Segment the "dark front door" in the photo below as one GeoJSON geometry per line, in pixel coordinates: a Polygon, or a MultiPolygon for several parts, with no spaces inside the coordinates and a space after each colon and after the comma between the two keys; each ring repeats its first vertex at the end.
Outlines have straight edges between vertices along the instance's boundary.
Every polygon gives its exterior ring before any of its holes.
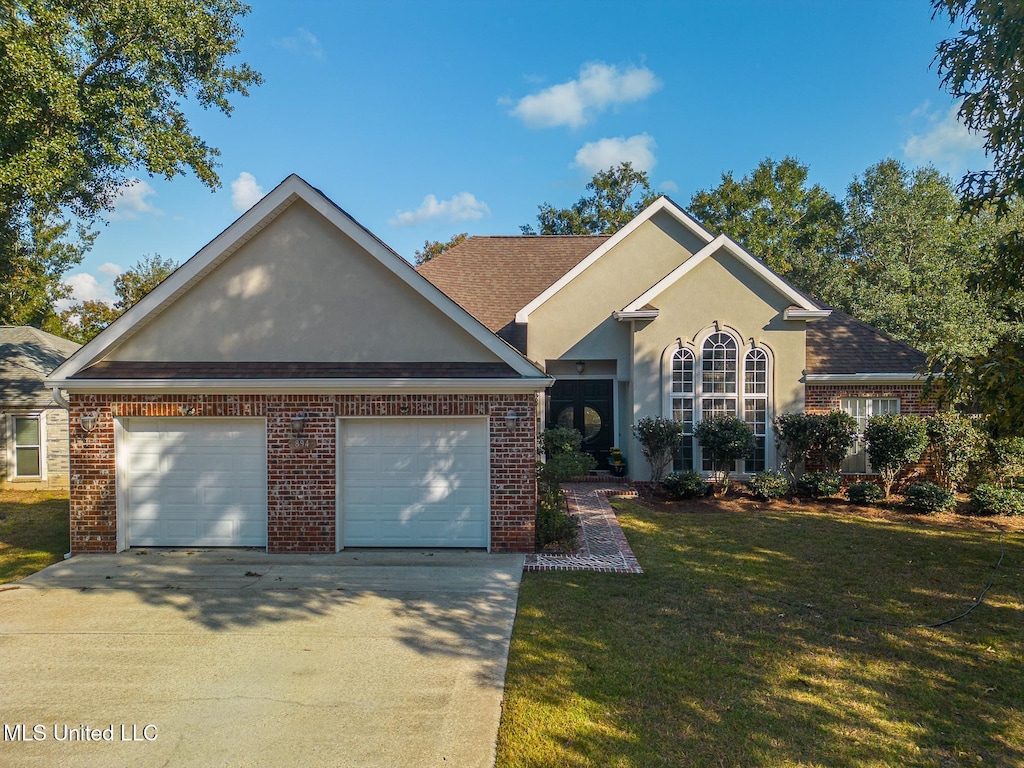
{"type": "Polygon", "coordinates": [[[582,450],[594,456],[598,462],[598,469],[608,469],[609,450],[613,444],[613,415],[612,380],[557,380],[550,390],[548,401],[547,426],[552,427],[564,427],[577,429],[583,437],[582,450]]]}

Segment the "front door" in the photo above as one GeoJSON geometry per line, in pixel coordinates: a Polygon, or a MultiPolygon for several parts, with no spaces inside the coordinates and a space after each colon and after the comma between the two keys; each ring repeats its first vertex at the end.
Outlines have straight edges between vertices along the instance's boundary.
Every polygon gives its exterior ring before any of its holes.
{"type": "Polygon", "coordinates": [[[612,379],[563,380],[559,378],[551,388],[548,401],[547,426],[552,427],[564,427],[576,429],[583,436],[582,450],[595,457],[598,462],[598,469],[608,469],[609,450],[613,444],[613,414],[612,379]]]}

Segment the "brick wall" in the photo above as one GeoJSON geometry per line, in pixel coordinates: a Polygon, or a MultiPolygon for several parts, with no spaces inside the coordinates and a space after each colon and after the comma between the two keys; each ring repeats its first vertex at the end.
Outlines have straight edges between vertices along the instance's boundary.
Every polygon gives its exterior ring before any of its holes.
{"type": "MultiPolygon", "coordinates": [[[[936,400],[925,396],[923,384],[835,384],[831,385],[807,385],[805,412],[823,414],[833,410],[840,410],[841,399],[849,397],[864,398],[898,398],[900,402],[900,413],[906,415],[915,415],[926,417],[934,415],[937,409],[936,400]]],[[[897,484],[928,479],[934,479],[929,455],[927,451],[919,463],[909,468],[897,478],[897,484]]],[[[850,482],[877,480],[877,475],[846,475],[846,479],[850,482]]],[[[807,469],[820,469],[821,465],[812,461],[807,469]]]]}
{"type": "Polygon", "coordinates": [[[491,525],[491,549],[496,552],[533,551],[536,506],[535,451],[536,397],[525,395],[71,395],[71,552],[113,552],[116,548],[117,510],[114,444],[114,419],[126,417],[261,417],[267,422],[268,550],[272,552],[334,552],[336,536],[336,416],[489,416],[490,431],[491,525]],[[308,421],[303,436],[313,438],[315,448],[307,451],[292,448],[291,419],[301,412],[308,421]],[[87,434],[78,428],[82,414],[99,413],[97,428],[87,434]],[[506,427],[506,415],[511,408],[518,416],[514,430],[506,427]]]}

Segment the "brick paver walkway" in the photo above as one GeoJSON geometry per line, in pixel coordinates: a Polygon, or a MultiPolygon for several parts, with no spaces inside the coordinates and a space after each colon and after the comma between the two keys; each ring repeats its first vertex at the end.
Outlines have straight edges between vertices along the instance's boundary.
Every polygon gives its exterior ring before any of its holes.
{"type": "Polygon", "coordinates": [[[524,571],[576,571],[583,570],[620,573],[639,573],[643,572],[624,535],[608,502],[608,495],[636,497],[636,492],[621,484],[601,484],[590,482],[565,485],[570,514],[576,516],[580,523],[581,550],[574,554],[554,554],[538,553],[527,555],[524,571]]]}

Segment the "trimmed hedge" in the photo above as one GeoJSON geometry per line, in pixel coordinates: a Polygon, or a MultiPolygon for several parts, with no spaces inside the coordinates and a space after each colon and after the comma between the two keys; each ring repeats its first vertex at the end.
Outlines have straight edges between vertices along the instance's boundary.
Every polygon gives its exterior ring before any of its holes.
{"type": "Polygon", "coordinates": [[[767,470],[756,474],[747,482],[747,486],[754,495],[763,500],[768,501],[785,496],[789,490],[789,481],[782,473],[772,470],[767,470]]]}
{"type": "Polygon", "coordinates": [[[679,499],[690,499],[706,496],[710,487],[700,473],[693,470],[682,472],[673,472],[669,474],[662,480],[661,485],[672,498],[679,499]]]}
{"type": "Polygon", "coordinates": [[[861,505],[868,505],[873,504],[879,501],[883,498],[884,494],[883,490],[877,484],[870,482],[858,482],[850,485],[847,489],[847,496],[850,502],[861,505]]]}
{"type": "Polygon", "coordinates": [[[943,511],[952,508],[955,503],[954,494],[945,488],[930,482],[919,482],[911,485],[904,491],[904,500],[905,504],[915,510],[927,513],[943,511]]]}
{"type": "Polygon", "coordinates": [[[978,515],[998,515],[1011,516],[1024,515],[1024,491],[1012,488],[1003,488],[990,484],[979,484],[970,495],[971,510],[978,515]]]}
{"type": "Polygon", "coordinates": [[[842,480],[841,475],[825,471],[807,472],[797,480],[796,487],[799,494],[817,499],[834,496],[839,493],[842,486],[842,480]]]}

